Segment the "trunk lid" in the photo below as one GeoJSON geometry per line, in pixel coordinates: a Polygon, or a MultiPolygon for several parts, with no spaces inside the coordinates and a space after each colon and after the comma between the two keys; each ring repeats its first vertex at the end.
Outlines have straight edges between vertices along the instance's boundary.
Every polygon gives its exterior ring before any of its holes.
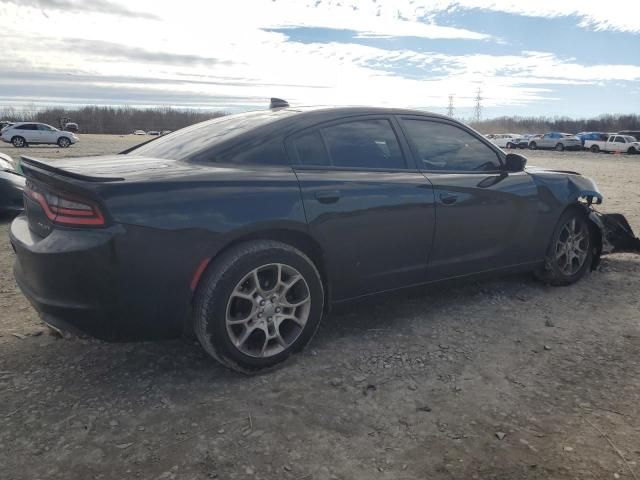
{"type": "Polygon", "coordinates": [[[38,159],[22,155],[22,167],[26,175],[40,173],[44,173],[78,180],[86,182],[113,182],[161,176],[178,171],[183,172],[190,168],[182,162],[176,160],[142,157],[127,155],[109,155],[96,157],[83,157],[51,160],[45,159],[38,159]]]}

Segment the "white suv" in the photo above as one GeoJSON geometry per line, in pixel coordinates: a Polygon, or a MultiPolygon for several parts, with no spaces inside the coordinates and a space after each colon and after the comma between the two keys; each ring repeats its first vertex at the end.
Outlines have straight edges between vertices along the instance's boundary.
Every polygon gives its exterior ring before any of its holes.
{"type": "Polygon", "coordinates": [[[76,143],[79,139],[73,132],[61,131],[47,124],[31,122],[20,122],[3,129],[1,133],[1,138],[3,142],[12,143],[16,148],[25,147],[31,144],[57,144],[59,147],[64,148],[76,143]]]}

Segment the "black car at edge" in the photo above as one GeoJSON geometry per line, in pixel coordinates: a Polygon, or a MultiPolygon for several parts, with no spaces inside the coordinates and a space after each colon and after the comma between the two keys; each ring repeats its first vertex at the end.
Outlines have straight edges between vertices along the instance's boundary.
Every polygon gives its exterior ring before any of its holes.
{"type": "Polygon", "coordinates": [[[420,111],[379,108],[293,108],[276,99],[269,110],[227,116],[191,126],[116,155],[49,162],[23,157],[22,170],[26,177],[25,212],[11,223],[11,241],[16,253],[15,276],[19,286],[47,323],[59,329],[85,333],[107,340],[159,338],[194,332],[207,352],[226,365],[248,373],[277,364],[309,342],[330,304],[391,290],[486,272],[534,271],[543,281],[560,286],[574,282],[597,263],[601,253],[617,250],[640,251],[639,244],[622,215],[597,215],[590,206],[603,200],[594,182],[576,173],[525,168],[524,156],[504,153],[470,128],[447,117],[420,111]]]}

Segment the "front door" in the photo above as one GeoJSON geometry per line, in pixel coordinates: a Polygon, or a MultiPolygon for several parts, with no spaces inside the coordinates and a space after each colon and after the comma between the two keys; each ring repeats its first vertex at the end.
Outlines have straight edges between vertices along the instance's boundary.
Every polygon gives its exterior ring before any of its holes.
{"type": "Polygon", "coordinates": [[[424,282],[426,278],[426,266],[433,238],[435,218],[433,189],[428,181],[413,165],[406,145],[402,147],[392,117],[369,116],[312,128],[287,140],[287,149],[298,164],[294,168],[299,182],[310,232],[319,243],[324,255],[333,291],[332,296],[336,301],[374,292],[382,291],[424,282]]]}
{"type": "Polygon", "coordinates": [[[449,278],[527,263],[537,260],[539,240],[533,238],[537,217],[538,200],[537,187],[527,172],[506,172],[502,166],[502,153],[474,132],[442,120],[429,120],[419,117],[402,117],[400,121],[406,133],[419,166],[433,185],[436,204],[436,232],[428,267],[430,280],[449,278]]]}

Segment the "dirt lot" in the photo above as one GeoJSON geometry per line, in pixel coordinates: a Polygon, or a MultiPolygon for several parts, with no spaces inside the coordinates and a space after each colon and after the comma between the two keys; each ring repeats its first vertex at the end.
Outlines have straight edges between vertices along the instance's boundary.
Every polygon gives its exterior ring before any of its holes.
{"type": "MultiPolygon", "coordinates": [[[[526,275],[479,282],[431,287],[343,307],[326,318],[311,348],[284,368],[252,379],[234,374],[208,359],[197,345],[183,341],[116,345],[80,339],[58,339],[47,334],[35,314],[15,286],[10,269],[14,257],[7,239],[8,219],[0,224],[0,479],[252,478],[279,479],[548,479],[633,478],[640,473],[640,257],[623,254],[606,257],[600,269],[576,285],[563,288],[544,287],[526,275]]],[[[640,231],[640,158],[583,153],[527,152],[531,165],[578,170],[596,179],[607,198],[602,210],[623,212],[640,231]]],[[[53,147],[30,148],[28,154],[46,157],[116,152],[140,139],[83,135],[80,144],[64,151],[53,147]]],[[[14,148],[0,149],[15,156],[14,148]]]]}

